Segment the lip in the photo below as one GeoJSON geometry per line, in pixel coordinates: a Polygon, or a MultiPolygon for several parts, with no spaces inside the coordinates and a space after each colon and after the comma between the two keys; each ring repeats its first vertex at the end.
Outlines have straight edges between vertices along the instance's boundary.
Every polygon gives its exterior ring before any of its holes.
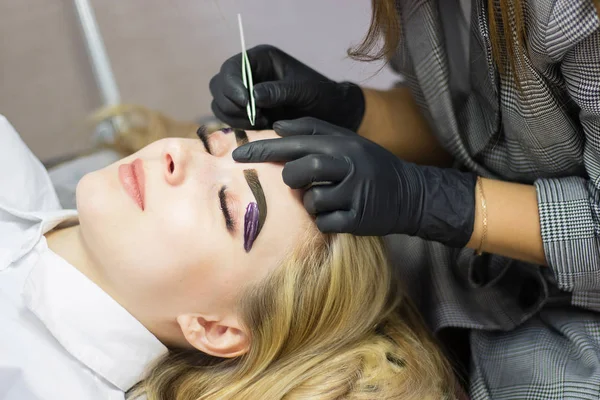
{"type": "Polygon", "coordinates": [[[143,212],[145,203],[145,178],[142,159],[137,158],[132,163],[119,165],[118,171],[119,179],[126,192],[140,208],[143,212]]]}

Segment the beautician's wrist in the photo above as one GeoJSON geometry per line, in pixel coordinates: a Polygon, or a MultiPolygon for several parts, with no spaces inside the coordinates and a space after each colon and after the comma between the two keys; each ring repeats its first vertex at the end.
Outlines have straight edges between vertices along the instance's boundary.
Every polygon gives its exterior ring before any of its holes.
{"type": "Polygon", "coordinates": [[[361,87],[354,83],[345,81],[338,83],[338,87],[340,95],[337,99],[333,99],[337,104],[337,109],[333,116],[333,120],[330,122],[336,125],[344,127],[357,133],[364,118],[366,106],[365,103],[365,96],[361,87]]]}
{"type": "Polygon", "coordinates": [[[450,247],[463,248],[469,243],[473,236],[476,214],[476,195],[477,175],[470,172],[463,172],[456,169],[422,166],[422,172],[425,196],[421,221],[416,235],[426,240],[439,242],[450,247]]]}
{"type": "Polygon", "coordinates": [[[482,178],[479,178],[476,184],[474,196],[475,196],[474,222],[472,234],[468,242],[465,247],[473,249],[479,252],[485,252],[485,238],[483,237],[484,225],[484,215],[483,209],[486,208],[485,222],[486,238],[487,236],[487,227],[488,223],[487,218],[487,201],[485,198],[485,190],[482,182],[482,178]]]}
{"type": "Polygon", "coordinates": [[[378,109],[380,114],[384,105],[384,102],[377,90],[363,87],[361,89],[363,94],[364,104],[363,117],[362,115],[361,121],[356,131],[359,135],[376,142],[376,141],[371,138],[373,131],[376,127],[375,121],[379,121],[382,115],[378,115],[378,109]]]}
{"type": "Polygon", "coordinates": [[[539,265],[547,265],[541,233],[536,188],[531,185],[480,178],[476,192],[476,209],[473,235],[466,246],[480,252],[490,253],[539,265]]]}

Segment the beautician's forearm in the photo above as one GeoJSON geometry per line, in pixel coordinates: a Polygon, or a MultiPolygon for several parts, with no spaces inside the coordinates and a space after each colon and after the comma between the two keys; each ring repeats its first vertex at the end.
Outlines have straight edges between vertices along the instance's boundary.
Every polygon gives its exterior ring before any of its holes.
{"type": "MultiPolygon", "coordinates": [[[[481,179],[487,210],[487,234],[484,240],[483,251],[541,265],[547,265],[542,240],[536,190],[534,186],[511,183],[487,179],[481,179]]],[[[475,199],[476,203],[476,210],[473,235],[466,247],[479,249],[483,228],[483,209],[479,187],[476,187],[475,199]]]]}
{"type": "Polygon", "coordinates": [[[362,136],[382,146],[404,160],[424,165],[449,166],[452,160],[451,156],[443,149],[431,131],[407,87],[400,87],[385,91],[363,88],[365,99],[365,114],[358,133],[362,136]]]}

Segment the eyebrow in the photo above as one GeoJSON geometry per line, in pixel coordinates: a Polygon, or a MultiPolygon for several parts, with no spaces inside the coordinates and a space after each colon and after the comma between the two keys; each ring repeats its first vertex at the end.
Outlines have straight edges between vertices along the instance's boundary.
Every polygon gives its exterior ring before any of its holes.
{"type": "Polygon", "coordinates": [[[239,129],[235,129],[234,132],[236,140],[238,147],[248,143],[249,141],[247,134],[244,130],[239,129]]]}
{"type": "MultiPolygon", "coordinates": [[[[259,236],[261,230],[265,222],[267,214],[267,205],[265,195],[256,170],[254,169],[248,169],[243,171],[246,180],[252,192],[257,204],[259,212],[259,216],[258,227],[255,239],[259,236]]],[[[247,134],[244,130],[239,129],[235,129],[234,132],[238,147],[249,142],[247,134]]]]}
{"type": "Polygon", "coordinates": [[[208,139],[212,133],[208,133],[205,125],[201,125],[197,130],[196,134],[201,141],[204,146],[206,150],[209,154],[212,154],[210,144],[208,139]]]}

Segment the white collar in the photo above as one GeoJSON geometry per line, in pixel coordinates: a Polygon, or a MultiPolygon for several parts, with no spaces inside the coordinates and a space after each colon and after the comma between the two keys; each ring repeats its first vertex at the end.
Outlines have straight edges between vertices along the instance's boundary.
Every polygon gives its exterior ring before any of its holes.
{"type": "Polygon", "coordinates": [[[167,348],[136,319],[112,298],[74,267],[47,247],[46,239],[41,237],[39,256],[23,288],[23,299],[27,307],[44,323],[47,328],[69,353],[89,368],[124,392],[140,381],[150,363],[167,352],[167,348]]]}

